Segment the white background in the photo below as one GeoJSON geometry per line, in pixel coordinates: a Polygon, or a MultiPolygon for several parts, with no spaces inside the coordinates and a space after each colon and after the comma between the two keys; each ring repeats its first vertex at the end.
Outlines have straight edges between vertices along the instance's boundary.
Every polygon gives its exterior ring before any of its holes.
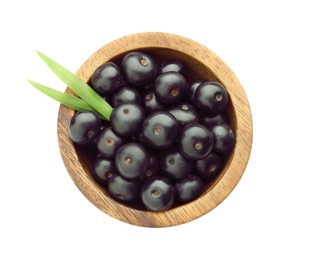
{"type": "Polygon", "coordinates": [[[310,12],[308,1],[166,1],[94,1],[57,1],[13,0],[0,2],[0,104],[1,108],[0,147],[1,151],[0,206],[0,259],[179,259],[310,259],[309,245],[310,239],[309,209],[310,189],[309,153],[310,141],[309,113],[310,37],[310,12]],[[67,173],[58,150],[56,124],[59,105],[30,86],[26,80],[31,79],[63,91],[65,87],[49,70],[34,51],[39,49],[74,72],[89,56],[103,45],[124,35],[145,31],[161,31],[179,34],[200,42],[218,54],[231,68],[242,83],[251,105],[254,125],[254,141],[250,161],[242,179],[230,196],[212,212],[192,222],[176,227],[160,229],[141,228],[120,222],[101,212],[82,196],[67,173]]]}

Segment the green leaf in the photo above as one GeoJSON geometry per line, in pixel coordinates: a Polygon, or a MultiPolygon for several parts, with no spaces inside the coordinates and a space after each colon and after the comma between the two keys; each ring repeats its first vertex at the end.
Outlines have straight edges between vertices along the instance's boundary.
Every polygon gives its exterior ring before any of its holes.
{"type": "Polygon", "coordinates": [[[102,116],[106,119],[109,120],[113,109],[101,96],[86,83],[82,80],[76,75],[65,68],[53,60],[42,53],[38,51],[37,52],[39,55],[52,71],[77,95],[81,98],[96,111],[102,116]]]}
{"type": "Polygon", "coordinates": [[[78,97],[65,93],[59,91],[45,86],[33,81],[29,80],[27,81],[37,89],[45,94],[50,97],[66,106],[71,108],[75,110],[93,110],[85,101],[78,97]]]}

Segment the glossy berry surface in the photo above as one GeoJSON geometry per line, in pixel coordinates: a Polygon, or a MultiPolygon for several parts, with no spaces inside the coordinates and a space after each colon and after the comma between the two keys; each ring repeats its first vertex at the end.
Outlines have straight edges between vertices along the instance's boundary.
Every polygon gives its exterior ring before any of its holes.
{"type": "Polygon", "coordinates": [[[215,179],[218,175],[222,169],[224,165],[224,161],[223,157],[218,154],[214,153],[210,153],[206,158],[197,161],[195,167],[195,173],[202,178],[205,182],[209,182],[215,179]]]}
{"type": "Polygon", "coordinates": [[[224,110],[228,102],[228,94],[224,86],[217,82],[205,82],[201,84],[200,84],[198,88],[196,90],[194,96],[194,102],[196,106],[200,111],[210,115],[214,115],[224,110]]]}
{"type": "Polygon", "coordinates": [[[175,104],[179,102],[186,96],[188,88],[186,80],[182,74],[175,72],[169,72],[161,74],[156,78],[154,85],[154,92],[159,102],[165,104],[175,104]]]}
{"type": "Polygon", "coordinates": [[[125,144],[119,148],[116,154],[115,160],[115,164],[118,171],[122,177],[129,179],[136,179],[142,176],[146,171],[148,167],[149,161],[149,156],[145,148],[141,145],[137,143],[131,142],[125,144]]]}
{"type": "Polygon", "coordinates": [[[140,104],[141,102],[141,97],[138,91],[130,87],[123,87],[118,89],[112,93],[110,99],[109,98],[109,103],[114,107],[122,103],[133,103],[140,104]]]}
{"type": "Polygon", "coordinates": [[[201,80],[197,80],[189,84],[189,87],[187,97],[188,101],[192,103],[193,104],[195,104],[194,97],[196,90],[203,81],[201,80]]]}
{"type": "Polygon", "coordinates": [[[146,117],[142,124],[142,139],[145,144],[153,148],[161,149],[171,147],[177,139],[179,126],[177,121],[170,113],[164,112],[155,112],[146,117]]]}
{"type": "Polygon", "coordinates": [[[114,163],[114,160],[108,159],[102,156],[96,158],[93,164],[91,172],[92,176],[101,186],[105,186],[113,175],[117,174],[117,170],[114,163]]]}
{"type": "Polygon", "coordinates": [[[197,198],[202,194],[204,186],[204,183],[201,178],[195,175],[189,175],[189,176],[179,181],[175,186],[176,193],[176,197],[179,202],[186,203],[191,201],[197,198]]]}
{"type": "Polygon", "coordinates": [[[233,147],[234,147],[236,140],[235,134],[231,126],[227,124],[219,124],[221,125],[216,125],[212,128],[212,132],[215,140],[214,150],[220,153],[226,153],[230,152],[233,147]]]}
{"type": "Polygon", "coordinates": [[[218,114],[214,116],[206,116],[202,119],[202,123],[207,127],[211,127],[215,125],[228,123],[228,119],[226,115],[224,114],[218,114]]]}
{"type": "Polygon", "coordinates": [[[141,195],[142,201],[146,208],[152,211],[162,211],[168,209],[173,205],[175,198],[175,190],[173,186],[169,180],[161,176],[155,176],[150,178],[149,178],[145,181],[143,185],[142,184],[141,195]]]}
{"type": "Polygon", "coordinates": [[[71,139],[74,143],[81,145],[89,144],[90,143],[95,139],[99,132],[101,128],[101,119],[99,115],[95,112],[93,111],[80,111],[76,113],[75,113],[71,120],[70,121],[68,129],[68,132],[71,139]]]}
{"type": "Polygon", "coordinates": [[[181,102],[176,105],[174,105],[167,110],[167,111],[175,117],[179,123],[179,125],[183,127],[189,124],[198,122],[201,120],[200,117],[199,113],[197,111],[194,106],[193,106],[188,103],[184,102],[181,102]]]}
{"type": "Polygon", "coordinates": [[[109,179],[108,184],[108,190],[111,196],[117,200],[125,202],[130,202],[134,200],[139,196],[140,190],[140,181],[138,180],[130,180],[126,179],[119,175],[114,175],[109,179]]]}
{"type": "Polygon", "coordinates": [[[214,144],[214,139],[211,131],[201,124],[194,123],[186,126],[181,132],[179,138],[179,146],[180,150],[185,157],[195,160],[199,160],[204,158],[210,153],[213,148],[214,144]]]}
{"type": "Polygon", "coordinates": [[[110,122],[113,129],[116,133],[122,136],[128,137],[133,136],[138,132],[140,131],[141,125],[145,117],[145,113],[143,109],[140,105],[132,103],[123,103],[116,106],[111,113],[110,122]]]}
{"type": "Polygon", "coordinates": [[[96,69],[96,70],[91,78],[91,84],[94,89],[100,94],[106,94],[110,93],[123,85],[124,83],[123,77],[117,64],[116,64],[112,62],[107,62],[102,65],[96,69]]]}
{"type": "Polygon", "coordinates": [[[144,109],[146,114],[151,114],[152,112],[161,111],[165,110],[165,105],[159,102],[158,102],[157,98],[152,89],[146,91],[142,97],[142,101],[141,103],[144,109]]]}
{"type": "Polygon", "coordinates": [[[159,74],[170,72],[177,72],[182,74],[183,73],[185,69],[183,64],[180,60],[176,59],[172,59],[162,63],[160,66],[159,74]]]}
{"type": "Polygon", "coordinates": [[[134,86],[139,86],[146,85],[152,82],[156,77],[158,72],[158,68],[157,64],[153,58],[149,55],[143,52],[130,52],[123,57],[121,64],[121,68],[124,76],[128,83],[134,86]]]}
{"type": "Polygon", "coordinates": [[[160,166],[162,175],[169,178],[174,181],[177,181],[182,179],[189,175],[193,169],[194,164],[192,160],[188,159],[181,154],[177,146],[174,146],[166,150],[162,152],[164,153],[160,156],[160,166]]]}
{"type": "Polygon", "coordinates": [[[160,175],[159,157],[155,152],[148,151],[149,159],[148,167],[147,168],[141,177],[141,179],[145,179],[151,177],[151,176],[155,176],[160,175]]]}
{"type": "Polygon", "coordinates": [[[96,141],[96,145],[98,152],[108,158],[114,158],[117,150],[121,146],[126,142],[125,138],[120,136],[116,133],[113,131],[112,127],[107,127],[103,129],[103,130],[98,136],[95,141],[96,141]]]}

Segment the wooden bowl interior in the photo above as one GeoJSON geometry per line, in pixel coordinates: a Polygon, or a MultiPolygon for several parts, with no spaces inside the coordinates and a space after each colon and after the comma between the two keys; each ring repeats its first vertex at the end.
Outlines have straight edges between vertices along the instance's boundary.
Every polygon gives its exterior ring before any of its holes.
{"type": "MultiPolygon", "coordinates": [[[[172,49],[164,48],[140,48],[131,50],[132,51],[142,51],[148,53],[156,60],[157,64],[161,64],[161,63],[171,59],[179,59],[186,67],[184,75],[189,83],[199,79],[206,81],[215,81],[223,83],[206,65],[186,54],[172,49]]],[[[76,153],[84,169],[87,174],[94,182],[105,196],[110,196],[105,188],[103,188],[95,182],[91,175],[91,170],[94,153],[90,150],[85,150],[84,148],[77,145],[74,145],[76,153]]],[[[220,174],[211,182],[206,184],[202,196],[214,185],[215,185],[225,171],[225,170],[229,165],[232,157],[231,155],[227,158],[225,158],[226,162],[224,167],[220,174]]],[[[228,115],[229,121],[235,131],[236,114],[230,100],[225,113],[229,114],[228,115]]],[[[128,52],[124,52],[115,57],[110,60],[118,64],[120,64],[122,57],[128,52]]],[[[145,209],[139,205],[132,205],[133,208],[137,208],[141,210],[145,209]]],[[[90,83],[91,74],[86,82],[90,83]]],[[[176,207],[180,206],[177,203],[175,206],[176,207]]],[[[119,202],[115,200],[115,203],[121,203],[119,202]]]]}

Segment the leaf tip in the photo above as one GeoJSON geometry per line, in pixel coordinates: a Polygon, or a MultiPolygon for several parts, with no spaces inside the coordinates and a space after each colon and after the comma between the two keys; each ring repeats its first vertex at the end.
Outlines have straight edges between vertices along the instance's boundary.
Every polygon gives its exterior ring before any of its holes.
{"type": "Polygon", "coordinates": [[[39,84],[34,81],[28,79],[27,81],[33,86],[36,88],[38,88],[38,86],[39,84]]]}
{"type": "Polygon", "coordinates": [[[45,56],[43,53],[37,50],[36,49],[37,54],[42,58],[42,56],[45,56]]]}
{"type": "Polygon", "coordinates": [[[35,82],[29,79],[27,79],[28,83],[29,83],[33,86],[35,86],[35,82]]]}

